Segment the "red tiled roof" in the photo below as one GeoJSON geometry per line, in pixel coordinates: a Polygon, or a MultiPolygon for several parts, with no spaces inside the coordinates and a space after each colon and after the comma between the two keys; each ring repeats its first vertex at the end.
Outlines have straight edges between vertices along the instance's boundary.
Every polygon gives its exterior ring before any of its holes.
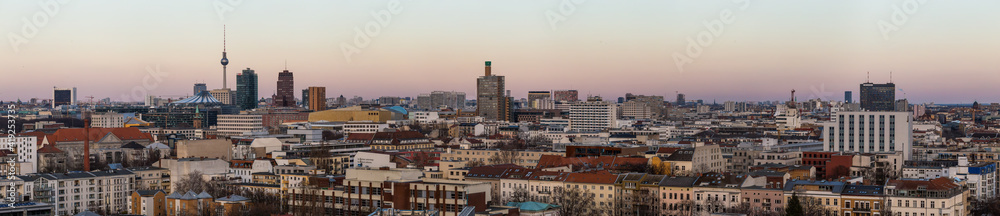
{"type": "Polygon", "coordinates": [[[85,128],[70,128],[60,129],[51,135],[50,139],[50,143],[83,141],[84,139],[88,139],[93,142],[99,141],[110,133],[122,140],[137,140],[141,139],[153,141],[152,136],[148,133],[143,133],[137,128],[128,128],[90,128],[89,134],[85,134],[85,128]]]}
{"type": "Polygon", "coordinates": [[[559,167],[571,165],[576,168],[594,168],[601,167],[605,169],[615,169],[626,164],[644,164],[648,163],[648,158],[616,157],[610,156],[588,157],[567,157],[556,155],[542,155],[539,160],[536,167],[541,168],[559,167]]]}
{"type": "Polygon", "coordinates": [[[566,178],[565,182],[583,183],[600,184],[614,184],[618,176],[613,174],[606,174],[584,173],[569,173],[566,178]]]}
{"type": "Polygon", "coordinates": [[[895,185],[897,190],[917,190],[921,186],[925,186],[927,190],[947,190],[962,186],[955,183],[950,179],[945,177],[938,178],[929,180],[890,180],[887,185],[895,185]]]}
{"type": "Polygon", "coordinates": [[[671,154],[676,151],[683,148],[675,147],[662,147],[658,149],[656,153],[661,154],[671,154]]]}
{"type": "Polygon", "coordinates": [[[515,170],[526,170],[526,168],[512,164],[501,164],[497,165],[493,165],[474,167],[470,168],[470,169],[466,176],[468,177],[483,178],[499,178],[502,176],[506,175],[506,173],[515,170]]]}
{"type": "Polygon", "coordinates": [[[45,145],[36,152],[39,153],[62,153],[63,151],[59,150],[61,149],[56,148],[54,144],[48,144],[50,145],[45,145]]]}

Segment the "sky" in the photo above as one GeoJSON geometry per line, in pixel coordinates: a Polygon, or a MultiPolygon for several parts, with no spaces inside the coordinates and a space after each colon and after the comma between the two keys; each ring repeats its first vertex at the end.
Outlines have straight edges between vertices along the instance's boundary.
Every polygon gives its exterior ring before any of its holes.
{"type": "Polygon", "coordinates": [[[257,1],[223,0],[133,1],[0,0],[0,33],[5,39],[0,45],[0,100],[51,98],[52,87],[77,87],[80,101],[88,96],[140,102],[145,94],[167,97],[183,97],[191,94],[193,83],[205,82],[211,90],[222,86],[223,25],[225,29],[229,87],[235,89],[236,74],[249,67],[259,74],[259,96],[270,97],[276,90],[277,73],[286,68],[294,73],[296,89],[325,85],[328,96],[365,97],[394,96],[411,97],[437,90],[460,91],[475,95],[475,79],[483,74],[483,61],[492,61],[492,73],[506,76],[506,87],[519,99],[532,90],[577,89],[582,94],[614,99],[628,93],[674,97],[675,92],[686,93],[688,100],[723,101],[787,100],[793,88],[798,99],[843,100],[844,91],[853,91],[857,101],[858,85],[868,80],[880,84],[891,80],[898,87],[897,96],[915,103],[933,102],[942,103],[1000,102],[997,94],[1000,64],[1000,1],[866,0],[828,1],[697,1],[693,0],[621,1],[574,0],[434,1],[257,1]]]}

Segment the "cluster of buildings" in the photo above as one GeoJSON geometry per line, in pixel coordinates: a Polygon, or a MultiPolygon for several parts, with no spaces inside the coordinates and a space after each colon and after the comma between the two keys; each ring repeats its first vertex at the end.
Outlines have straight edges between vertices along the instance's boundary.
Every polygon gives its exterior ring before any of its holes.
{"type": "MultiPolygon", "coordinates": [[[[675,101],[666,101],[663,95],[626,94],[615,101],[592,95],[581,98],[577,90],[533,90],[519,100],[506,88],[505,77],[492,71],[490,60],[485,62],[485,73],[477,78],[475,98],[466,98],[466,93],[444,90],[410,96],[384,96],[373,99],[328,97],[326,86],[307,86],[296,99],[293,72],[286,70],[277,73],[277,91],[268,99],[258,95],[258,73],[249,67],[236,75],[236,90],[223,86],[210,91],[205,83],[195,84],[191,96],[149,96],[142,104],[110,101],[86,102],[76,100],[76,89],[53,88],[53,99],[18,103],[16,127],[0,139],[12,149],[0,151],[4,169],[17,171],[1,180],[0,190],[15,192],[6,196],[0,214],[25,215],[129,214],[134,215],[226,215],[268,210],[277,215],[576,215],[590,212],[603,215],[781,215],[795,203],[795,209],[839,215],[954,216],[974,214],[1000,191],[996,168],[1000,153],[1000,104],[963,106],[913,105],[895,97],[895,84],[860,83],[857,104],[849,90],[842,101],[798,100],[793,92],[788,101],[730,101],[709,103],[678,93],[675,101]],[[191,182],[200,182],[226,189],[192,189],[191,182]],[[570,192],[589,199],[565,199],[570,192]],[[587,208],[565,208],[582,201],[587,208]]],[[[229,62],[223,51],[223,72],[229,62]]]]}

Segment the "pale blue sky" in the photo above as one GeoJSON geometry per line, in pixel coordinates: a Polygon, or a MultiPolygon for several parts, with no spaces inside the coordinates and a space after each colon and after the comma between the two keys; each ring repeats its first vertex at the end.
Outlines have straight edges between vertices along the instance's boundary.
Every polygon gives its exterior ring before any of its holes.
{"type": "Polygon", "coordinates": [[[495,74],[507,76],[507,87],[518,97],[524,97],[529,90],[574,89],[611,99],[631,93],[664,95],[671,99],[676,90],[687,94],[689,99],[724,100],[784,100],[791,89],[796,89],[800,99],[820,96],[840,100],[847,89],[855,92],[869,70],[874,82],[888,82],[888,71],[894,71],[894,80],[911,101],[947,103],[996,100],[1000,50],[1000,1],[928,1],[908,16],[886,40],[878,26],[880,19],[892,24],[893,7],[903,7],[908,1],[754,1],[744,9],[734,1],[582,1],[553,28],[546,16],[548,10],[559,14],[560,1],[401,1],[401,8],[371,41],[347,62],[340,44],[354,44],[355,30],[377,20],[370,13],[387,9],[387,1],[243,1],[220,18],[213,4],[229,1],[65,1],[38,33],[13,49],[10,35],[22,35],[25,20],[46,12],[39,3],[51,1],[0,1],[0,31],[6,40],[0,46],[1,100],[51,97],[51,86],[76,86],[82,96],[119,98],[138,88],[155,95],[188,96],[193,82],[207,82],[210,89],[221,87],[222,24],[228,26],[229,88],[235,88],[235,74],[248,66],[260,74],[260,96],[268,97],[274,92],[276,77],[287,58],[289,70],[296,74],[296,89],[325,85],[330,96],[411,96],[435,90],[460,90],[474,96],[475,79],[482,74],[483,61],[492,60],[495,74]],[[680,72],[672,56],[686,53],[688,39],[711,33],[704,23],[716,21],[724,11],[731,12],[732,21],[680,72]],[[158,65],[165,76],[143,88],[146,67],[158,65]]]}

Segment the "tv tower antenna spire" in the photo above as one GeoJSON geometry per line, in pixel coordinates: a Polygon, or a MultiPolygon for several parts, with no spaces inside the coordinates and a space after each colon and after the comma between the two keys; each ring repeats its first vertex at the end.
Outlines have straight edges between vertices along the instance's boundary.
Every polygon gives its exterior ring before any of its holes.
{"type": "Polygon", "coordinates": [[[228,65],[229,61],[227,58],[226,48],[226,44],[225,33],[226,35],[225,24],[224,27],[224,45],[223,58],[221,59],[221,63],[223,67],[223,84],[222,89],[227,89],[227,81],[226,66],[228,65]]]}

